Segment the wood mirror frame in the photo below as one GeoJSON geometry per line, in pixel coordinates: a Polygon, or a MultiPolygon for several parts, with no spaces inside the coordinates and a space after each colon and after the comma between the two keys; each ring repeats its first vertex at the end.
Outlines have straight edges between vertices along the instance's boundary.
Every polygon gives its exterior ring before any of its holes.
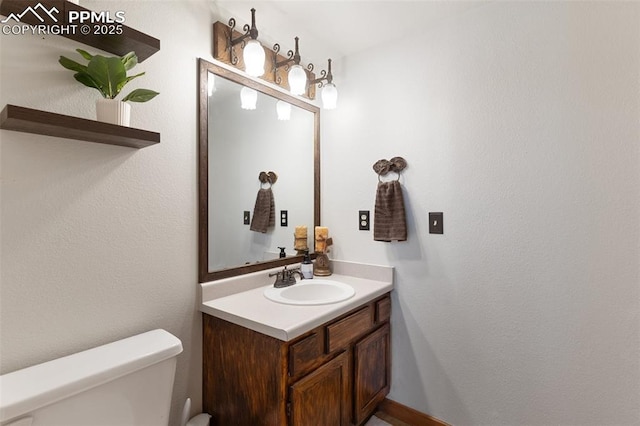
{"type": "MultiPolygon", "coordinates": [[[[313,214],[314,218],[314,227],[320,225],[320,108],[308,102],[243,75],[231,69],[212,63],[200,58],[199,63],[199,84],[198,88],[199,118],[199,131],[198,176],[199,230],[198,235],[199,243],[199,283],[207,282],[300,262],[304,259],[302,255],[295,255],[280,259],[262,261],[250,264],[209,271],[209,199],[208,195],[209,173],[208,78],[209,72],[221,77],[254,89],[265,94],[284,101],[308,111],[314,114],[313,145],[314,180],[313,184],[314,196],[313,214]]],[[[310,233],[313,239],[313,226],[310,233]]]]}

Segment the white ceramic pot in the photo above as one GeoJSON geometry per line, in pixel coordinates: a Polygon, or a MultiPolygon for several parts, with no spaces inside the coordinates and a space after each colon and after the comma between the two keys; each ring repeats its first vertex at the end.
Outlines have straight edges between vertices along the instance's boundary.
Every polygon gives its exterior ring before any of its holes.
{"type": "Polygon", "coordinates": [[[128,127],[130,124],[130,115],[131,107],[128,103],[113,99],[98,99],[96,102],[96,110],[97,120],[99,121],[128,127]]]}

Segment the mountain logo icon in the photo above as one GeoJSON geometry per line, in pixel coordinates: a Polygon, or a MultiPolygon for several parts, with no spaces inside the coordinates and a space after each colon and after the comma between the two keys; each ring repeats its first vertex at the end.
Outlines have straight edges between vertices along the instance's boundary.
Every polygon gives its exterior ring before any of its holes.
{"type": "Polygon", "coordinates": [[[21,22],[21,19],[28,13],[30,13],[36,17],[40,22],[45,23],[46,21],[41,15],[47,15],[53,22],[57,23],[58,21],[57,17],[53,13],[58,14],[59,10],[54,6],[50,9],[48,9],[40,3],[38,3],[33,7],[29,6],[20,13],[16,14],[11,12],[4,20],[0,21],[0,23],[6,23],[12,19],[18,22],[21,22]],[[38,12],[39,9],[40,15],[38,12]]]}

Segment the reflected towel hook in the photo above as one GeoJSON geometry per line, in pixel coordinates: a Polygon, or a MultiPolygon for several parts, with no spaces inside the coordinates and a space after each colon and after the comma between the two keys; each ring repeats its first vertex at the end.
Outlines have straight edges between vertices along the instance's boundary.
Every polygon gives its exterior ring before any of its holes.
{"type": "Polygon", "coordinates": [[[262,171],[259,175],[259,181],[263,184],[270,183],[268,184],[272,185],[277,181],[278,177],[276,173],[272,171],[266,172],[262,171]]]}

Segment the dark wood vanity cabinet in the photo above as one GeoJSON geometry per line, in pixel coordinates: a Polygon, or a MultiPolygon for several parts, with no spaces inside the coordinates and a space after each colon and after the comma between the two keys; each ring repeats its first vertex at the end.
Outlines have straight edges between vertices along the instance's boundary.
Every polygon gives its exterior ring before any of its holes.
{"type": "Polygon", "coordinates": [[[390,297],[386,294],[318,327],[291,341],[285,342],[209,315],[203,314],[203,409],[214,417],[212,424],[223,426],[229,425],[316,426],[360,425],[366,421],[390,390],[390,297]]]}

